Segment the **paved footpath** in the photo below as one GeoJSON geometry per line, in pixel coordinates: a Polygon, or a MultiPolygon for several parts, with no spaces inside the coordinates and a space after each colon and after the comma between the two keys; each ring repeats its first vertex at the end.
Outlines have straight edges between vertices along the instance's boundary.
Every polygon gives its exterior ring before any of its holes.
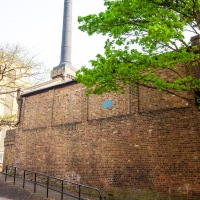
{"type": "Polygon", "coordinates": [[[32,200],[42,200],[46,199],[41,196],[36,194],[31,193],[28,190],[22,189],[18,186],[16,186],[8,182],[6,184],[4,181],[4,177],[1,173],[0,176],[0,200],[32,200]]]}
{"type": "MultiPolygon", "coordinates": [[[[48,200],[59,200],[61,199],[61,195],[60,193],[49,190],[49,197],[51,198],[46,198],[46,194],[47,192],[46,188],[42,187],[37,185],[37,191],[35,194],[33,191],[34,186],[33,183],[27,182],[25,184],[25,189],[22,189],[22,184],[23,184],[21,179],[16,179],[16,183],[17,184],[13,185],[13,177],[9,177],[8,175],[7,181],[5,184],[5,177],[4,175],[0,173],[0,200],[48,200]]],[[[64,195],[64,196],[63,200],[75,200],[78,198],[74,198],[69,196],[64,195]]],[[[96,200],[100,198],[88,197],[82,197],[83,199],[88,200],[96,200]]],[[[69,194],[73,195],[74,196],[78,196],[68,191],[65,191],[69,194]]]]}
{"type": "MultiPolygon", "coordinates": [[[[25,189],[23,189],[22,184],[23,184],[21,179],[16,179],[16,183],[17,184],[13,185],[13,177],[7,177],[7,181],[5,184],[5,177],[4,175],[0,173],[0,197],[9,199],[14,200],[47,200],[45,199],[52,200],[60,200],[61,198],[61,194],[53,191],[49,191],[49,197],[52,197],[50,198],[46,198],[46,188],[38,186],[37,187],[37,193],[34,193],[33,190],[34,186],[33,183],[27,182],[25,184],[25,189]]],[[[69,197],[64,197],[63,200],[75,200],[75,198],[72,198],[68,196],[69,197]]]]}

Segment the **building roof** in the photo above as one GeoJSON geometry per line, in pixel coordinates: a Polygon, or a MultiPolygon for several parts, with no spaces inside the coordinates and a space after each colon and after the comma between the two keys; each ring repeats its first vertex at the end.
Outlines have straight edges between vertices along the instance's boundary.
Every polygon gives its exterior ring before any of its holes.
{"type": "Polygon", "coordinates": [[[78,84],[78,82],[74,80],[69,80],[71,81],[67,80],[69,81],[63,81],[65,82],[58,83],[51,85],[47,84],[46,86],[42,85],[43,86],[38,85],[38,88],[36,84],[35,88],[29,88],[23,92],[21,96],[23,97],[30,96],[44,92],[48,90],[59,88],[70,85],[74,84],[78,84]]]}

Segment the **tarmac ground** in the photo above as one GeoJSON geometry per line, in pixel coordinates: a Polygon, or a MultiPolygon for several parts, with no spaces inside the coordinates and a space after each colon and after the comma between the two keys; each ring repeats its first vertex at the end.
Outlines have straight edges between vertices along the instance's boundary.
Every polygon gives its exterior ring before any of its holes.
{"type": "Polygon", "coordinates": [[[11,184],[13,183],[7,182],[5,183],[3,179],[4,179],[4,177],[1,173],[0,175],[0,200],[45,200],[45,198],[37,194],[31,193],[30,191],[23,189],[22,189],[18,186],[11,184]]]}
{"type": "MultiPolygon", "coordinates": [[[[6,182],[5,181],[5,175],[1,173],[0,174],[0,200],[48,200],[60,200],[61,198],[61,194],[58,192],[53,191],[49,190],[49,198],[46,198],[47,190],[47,189],[38,185],[37,184],[37,189],[35,194],[34,191],[34,184],[26,181],[25,186],[24,190],[22,186],[23,185],[23,181],[20,179],[16,179],[16,182],[14,186],[13,183],[13,177],[9,177],[9,175],[6,182]]],[[[75,200],[79,198],[77,198],[71,197],[67,195],[63,195],[63,200],[75,200]]],[[[91,197],[84,197],[84,196],[80,199],[87,200],[96,200],[99,198],[91,197]]],[[[72,195],[74,196],[78,195],[71,192],[67,191],[67,193],[72,195]]]]}

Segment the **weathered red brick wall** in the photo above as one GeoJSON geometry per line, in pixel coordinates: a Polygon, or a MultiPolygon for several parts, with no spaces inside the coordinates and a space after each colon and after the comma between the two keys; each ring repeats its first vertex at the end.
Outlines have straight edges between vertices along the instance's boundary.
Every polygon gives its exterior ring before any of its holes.
{"type": "Polygon", "coordinates": [[[7,165],[13,165],[15,160],[14,156],[15,154],[14,155],[15,149],[15,138],[16,130],[14,129],[10,129],[12,130],[7,130],[6,132],[6,136],[4,140],[4,164],[7,165]]]}
{"type": "MultiPolygon", "coordinates": [[[[166,191],[171,190],[183,193],[190,191],[200,192],[200,113],[193,102],[189,102],[172,94],[160,93],[151,89],[141,87],[135,90],[128,88],[125,94],[105,94],[101,96],[92,95],[86,98],[84,94],[85,89],[79,84],[73,82],[68,84],[35,94],[25,95],[23,98],[23,105],[21,115],[21,120],[16,135],[16,164],[22,167],[43,172],[63,178],[72,180],[92,185],[108,187],[117,186],[124,186],[138,188],[148,188],[166,191]],[[108,100],[113,100],[112,108],[102,109],[102,102],[108,100]]],[[[186,98],[193,99],[189,94],[183,94],[186,98]]]]}

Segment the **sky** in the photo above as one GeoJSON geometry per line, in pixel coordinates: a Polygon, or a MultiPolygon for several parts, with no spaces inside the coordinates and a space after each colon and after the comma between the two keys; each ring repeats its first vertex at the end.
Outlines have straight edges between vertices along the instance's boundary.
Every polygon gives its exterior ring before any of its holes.
{"type": "MultiPolygon", "coordinates": [[[[39,60],[43,62],[46,67],[51,70],[60,63],[60,54],[62,31],[63,10],[64,6],[64,0],[0,0],[0,44],[19,44],[29,51],[32,55],[36,55],[39,60]]],[[[72,0],[73,4],[73,23],[72,38],[72,65],[78,69],[85,65],[90,67],[89,60],[94,59],[97,53],[103,53],[105,37],[99,35],[89,36],[85,33],[78,30],[78,24],[77,20],[78,16],[84,16],[89,14],[98,13],[106,8],[103,6],[104,0],[72,0]]]]}

